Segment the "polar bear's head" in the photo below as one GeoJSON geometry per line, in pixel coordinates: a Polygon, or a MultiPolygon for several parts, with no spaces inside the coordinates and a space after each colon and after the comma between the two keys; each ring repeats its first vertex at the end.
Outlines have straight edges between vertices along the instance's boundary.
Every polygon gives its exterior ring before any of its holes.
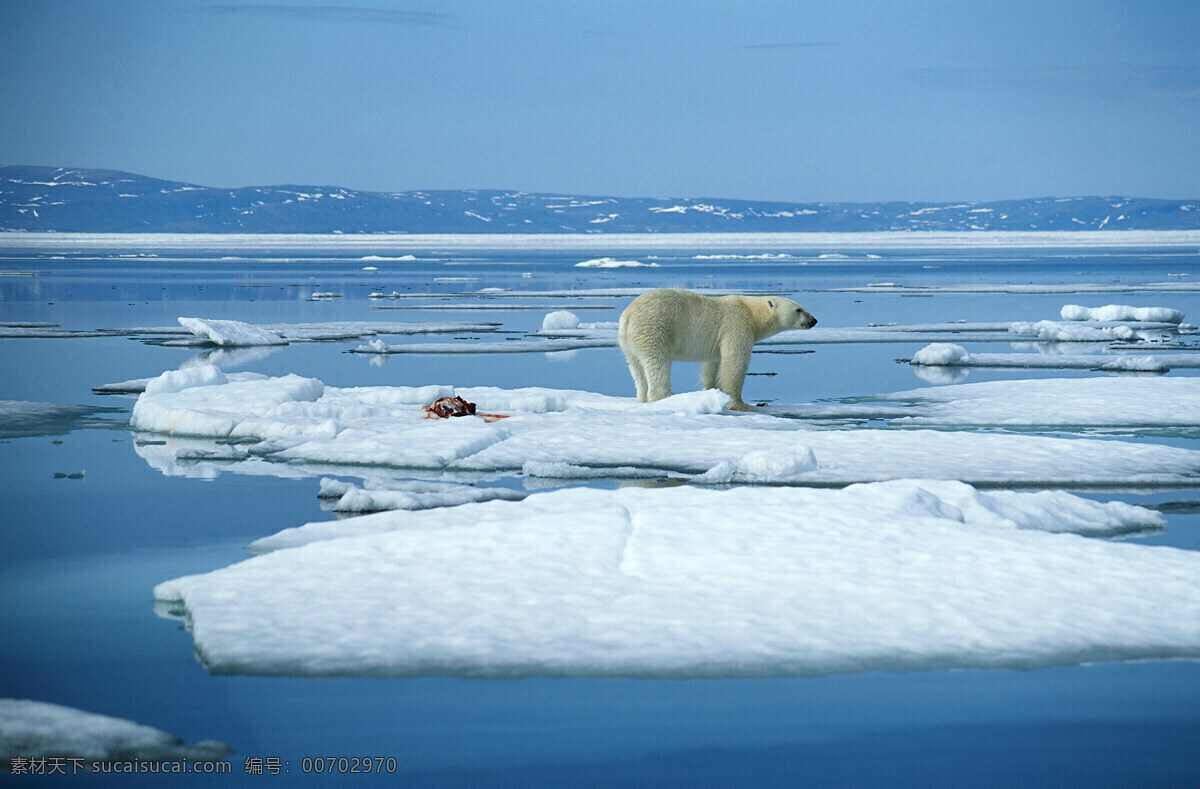
{"type": "Polygon", "coordinates": [[[765,303],[773,319],[775,331],[783,331],[793,329],[809,329],[817,324],[817,319],[803,307],[797,303],[788,299],[775,297],[765,297],[765,303]]]}

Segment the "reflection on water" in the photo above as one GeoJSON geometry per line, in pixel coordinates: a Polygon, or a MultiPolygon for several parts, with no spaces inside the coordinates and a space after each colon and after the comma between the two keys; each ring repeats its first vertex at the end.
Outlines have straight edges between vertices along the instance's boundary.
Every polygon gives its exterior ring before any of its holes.
{"type": "MultiPolygon", "coordinates": [[[[1047,670],[886,673],[760,680],[321,680],[210,676],[192,656],[190,635],[153,615],[151,588],[162,580],[224,567],[246,558],[245,544],[280,530],[335,516],[320,507],[318,477],[274,462],[257,474],[223,473],[221,458],[180,459],[173,446],[103,426],[120,425],[133,400],[92,395],[92,386],[143,378],[202,361],[248,372],[313,376],[332,386],[388,385],[541,386],[627,396],[631,385],[618,351],[586,348],[563,355],[362,357],[343,352],[359,342],[299,343],[274,350],[172,348],[113,335],[81,338],[0,339],[0,399],[60,406],[37,416],[31,407],[5,414],[0,452],[6,495],[0,542],[0,696],[42,700],[139,721],[193,742],[213,738],[235,746],[233,781],[243,779],[246,756],[281,757],[299,782],[305,754],[395,756],[406,778],[432,785],[687,783],[1185,784],[1195,779],[1200,730],[1200,669],[1192,662],[1107,664],[1047,670]],[[170,454],[177,462],[170,469],[149,459],[170,454]]],[[[594,320],[612,320],[630,297],[601,297],[596,290],[675,286],[792,292],[827,326],[954,321],[1034,321],[1056,316],[1063,303],[1168,306],[1200,318],[1200,293],[1048,294],[828,292],[885,281],[904,285],[1159,282],[1195,267],[1195,251],[865,250],[822,260],[823,250],[797,250],[790,260],[695,259],[707,250],[622,249],[617,257],[654,260],[659,267],[622,270],[578,269],[575,264],[606,252],[599,244],[595,254],[525,250],[387,254],[286,251],[189,251],[187,258],[112,259],[116,251],[66,252],[66,261],[4,249],[0,270],[33,273],[0,277],[4,321],[46,322],[72,330],[178,327],[179,315],[269,323],[475,320],[483,309],[507,331],[536,332],[546,311],[609,307],[594,320]],[[423,295],[409,310],[382,313],[375,292],[423,295]],[[457,293],[503,288],[521,298],[457,293]],[[312,301],[313,294],[333,292],[343,298],[312,301]]],[[[916,378],[932,371],[894,362],[923,345],[815,345],[815,353],[756,355],[747,385],[748,397],[786,403],[865,396],[951,382],[916,378]]],[[[1199,491],[1086,495],[1156,506],[1168,516],[1168,531],[1136,541],[1200,550],[1199,491]]],[[[977,370],[970,381],[1093,375],[1086,371],[977,370]]],[[[677,364],[680,392],[696,370],[677,364]]],[[[1169,442],[1197,449],[1193,437],[1169,442]]]]}

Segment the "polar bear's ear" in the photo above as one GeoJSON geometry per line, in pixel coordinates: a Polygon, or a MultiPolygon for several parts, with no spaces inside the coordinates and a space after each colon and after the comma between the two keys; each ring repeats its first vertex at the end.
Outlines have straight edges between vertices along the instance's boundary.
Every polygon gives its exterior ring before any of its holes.
{"type": "Polygon", "coordinates": [[[776,300],[772,298],[767,298],[766,304],[770,310],[775,310],[777,306],[776,300]]]}

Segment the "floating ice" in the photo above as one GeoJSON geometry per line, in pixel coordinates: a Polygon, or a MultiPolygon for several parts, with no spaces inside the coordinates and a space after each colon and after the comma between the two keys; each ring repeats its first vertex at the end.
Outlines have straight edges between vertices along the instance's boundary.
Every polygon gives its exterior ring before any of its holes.
{"type": "Polygon", "coordinates": [[[163,731],[130,721],[45,702],[8,698],[0,700],[0,756],[5,770],[12,769],[12,760],[18,757],[80,759],[104,761],[117,760],[215,760],[234,752],[227,744],[214,741],[204,741],[189,745],[163,731]]]}
{"type": "Polygon", "coordinates": [[[543,319],[542,326],[543,331],[550,330],[573,329],[578,328],[580,323],[579,317],[575,313],[564,310],[559,310],[548,313],[543,319]]]}
{"type": "Polygon", "coordinates": [[[620,260],[609,257],[585,260],[574,265],[577,267],[590,268],[627,268],[650,267],[657,267],[660,265],[653,262],[647,263],[635,260],[620,260]]]}
{"type": "Polygon", "coordinates": [[[807,473],[817,468],[817,458],[809,446],[800,445],[784,451],[774,450],[762,450],[750,452],[738,459],[721,461],[706,472],[694,478],[693,482],[699,484],[713,484],[802,481],[807,473]]]}
{"type": "MultiPolygon", "coordinates": [[[[383,335],[408,335],[494,331],[499,324],[479,322],[376,322],[361,321],[254,325],[238,321],[192,318],[178,318],[182,326],[81,329],[63,329],[56,324],[38,323],[0,323],[0,338],[84,338],[133,337],[163,345],[194,346],[216,345],[225,349],[279,346],[290,343],[341,340],[383,335]]],[[[422,308],[427,309],[445,308],[440,305],[422,308]]]]}
{"type": "MultiPolygon", "coordinates": [[[[99,394],[139,394],[145,391],[150,383],[170,374],[165,372],[159,376],[135,379],[112,383],[99,385],[92,387],[92,391],[99,394]]],[[[249,372],[242,372],[238,373],[222,373],[226,381],[257,380],[268,377],[262,374],[249,372]]],[[[192,369],[199,367],[213,367],[219,371],[214,365],[206,365],[200,364],[181,368],[181,370],[192,369]]],[[[165,382],[161,381],[154,386],[157,387],[168,386],[165,382]]],[[[201,376],[214,375],[211,371],[204,371],[201,376]]],[[[194,381],[186,385],[196,385],[195,379],[189,379],[194,381]]]]}
{"type": "MultiPolygon", "coordinates": [[[[995,322],[872,325],[864,327],[820,327],[804,331],[786,331],[760,341],[754,349],[760,353],[778,352],[771,346],[854,343],[963,342],[1011,342],[1016,339],[1050,342],[1110,342],[1121,340],[1142,344],[1152,340],[1159,344],[1178,337],[1180,330],[1193,328],[1169,322],[1130,319],[1124,322],[1092,321],[1085,325],[1079,321],[995,322]]],[[[378,340],[354,349],[356,353],[388,354],[501,353],[553,352],[596,347],[616,347],[618,326],[616,322],[580,323],[577,315],[568,310],[558,310],[545,315],[541,329],[532,336],[545,339],[508,339],[502,342],[388,344],[378,340]]],[[[1175,312],[1166,308],[1150,308],[1149,317],[1172,317],[1175,312]]]]}
{"type": "Polygon", "coordinates": [[[583,337],[532,339],[512,339],[501,342],[466,342],[444,343],[389,344],[377,339],[367,344],[350,349],[350,353],[367,354],[482,354],[533,353],[550,353],[600,347],[612,347],[616,345],[615,334],[612,339],[601,337],[583,337]]]}
{"type": "Polygon", "coordinates": [[[1110,372],[1141,372],[1164,373],[1174,368],[1200,368],[1200,354],[1165,354],[1152,356],[1038,353],[969,353],[962,346],[951,344],[931,344],[917,352],[910,361],[914,365],[934,367],[1023,368],[1100,370],[1110,372]]]}
{"type": "Polygon", "coordinates": [[[198,336],[207,338],[217,345],[230,347],[272,345],[285,345],[288,341],[274,332],[238,321],[181,317],[177,320],[182,326],[198,336]]]}
{"type": "Polygon", "coordinates": [[[1166,360],[1149,356],[1121,356],[1102,363],[1100,369],[1107,372],[1135,372],[1164,373],[1169,371],[1166,360]]]}
{"type": "Polygon", "coordinates": [[[296,426],[296,420],[288,418],[288,410],[294,411],[299,404],[319,400],[324,389],[320,381],[292,375],[276,378],[229,382],[219,368],[210,365],[168,372],[147,383],[146,389],[135,404],[131,420],[131,426],[154,424],[161,428],[158,432],[215,437],[240,437],[233,432],[258,416],[270,418],[270,434],[302,434],[317,430],[335,429],[329,419],[296,426]],[[214,399],[229,398],[238,403],[239,414],[223,413],[207,407],[214,399]]]}
{"type": "Polygon", "coordinates": [[[362,513],[402,509],[411,510],[455,506],[467,503],[502,499],[510,501],[524,499],[524,494],[518,491],[500,487],[476,487],[468,485],[410,480],[403,481],[378,478],[369,478],[364,486],[324,477],[320,482],[319,497],[334,500],[332,509],[337,512],[362,513]]]}
{"type": "Polygon", "coordinates": [[[1075,305],[1064,305],[1061,310],[1062,320],[1079,321],[1133,321],[1178,324],[1182,323],[1184,316],[1182,312],[1171,308],[1159,307],[1140,308],[1121,305],[1109,305],[1097,308],[1091,308],[1075,305]]]}
{"type": "Polygon", "coordinates": [[[977,293],[1042,294],[1115,293],[1138,292],[1200,292],[1200,283],[1182,282],[1113,284],[1093,283],[1061,284],[1013,284],[1005,283],[983,284],[935,285],[903,285],[896,283],[876,283],[863,286],[814,289],[815,292],[869,293],[874,292],[885,292],[895,294],[977,293]]]}
{"type": "Polygon", "coordinates": [[[143,391],[152,394],[178,392],[188,388],[226,384],[229,380],[221,369],[212,365],[206,365],[165,372],[146,382],[143,391]]]}
{"type": "Polygon", "coordinates": [[[1003,425],[1017,430],[1059,425],[1100,426],[1117,433],[1151,425],[1176,428],[1200,426],[1200,377],[1171,380],[1100,379],[1010,382],[1002,392],[983,384],[902,393],[844,402],[772,407],[754,415],[725,413],[728,396],[716,390],[685,393],[653,403],[572,390],[432,387],[324,387],[318,380],[296,376],[215,384],[220,372],[214,368],[165,374],[160,391],[141,394],[130,419],[136,431],[234,441],[256,462],[336,464],[479,473],[518,472],[530,462],[596,469],[635,468],[740,481],[839,484],[916,476],[967,480],[979,484],[1128,485],[1192,485],[1200,472],[1200,452],[1152,444],[994,434],[874,429],[817,431],[804,419],[780,419],[775,415],[830,420],[892,419],[896,426],[1003,425]],[[511,418],[489,423],[477,418],[425,420],[422,405],[455,394],[477,404],[480,412],[506,414],[511,418]],[[750,453],[773,453],[779,464],[766,463],[750,453]]]}
{"type": "Polygon", "coordinates": [[[77,338],[123,336],[130,333],[126,331],[102,329],[88,330],[64,329],[56,324],[36,323],[31,322],[26,324],[16,323],[6,323],[0,324],[0,338],[77,338]]]}
{"type": "Polygon", "coordinates": [[[966,349],[959,345],[944,343],[935,343],[927,346],[916,353],[910,363],[918,365],[941,366],[964,364],[970,358],[966,349]]]}
{"type": "Polygon", "coordinates": [[[1193,552],[1045,533],[1041,528],[1120,532],[1162,526],[1159,514],[1124,504],[1099,504],[1065,494],[984,493],[955,482],[906,481],[829,490],[793,488],[561,490],[508,502],[366,516],[334,525],[354,527],[351,537],[293,531],[270,552],[218,571],[166,581],[155,588],[159,612],[186,619],[200,659],[213,673],[404,676],[755,676],[960,667],[1031,667],[1108,660],[1200,657],[1200,556],[1193,552]]]}
{"type": "Polygon", "coordinates": [[[1127,324],[1103,325],[1092,325],[1075,321],[1061,322],[1045,320],[1037,322],[1014,322],[1009,329],[1011,334],[1024,337],[1034,337],[1041,342],[1109,342],[1115,340],[1148,340],[1169,336],[1161,332],[1149,332],[1142,330],[1137,330],[1127,324]]]}
{"type": "Polygon", "coordinates": [[[1092,377],[1075,379],[1041,379],[971,383],[846,399],[839,403],[815,404],[793,410],[796,415],[822,419],[862,417],[891,419],[893,427],[1002,427],[1014,430],[1087,430],[1120,433],[1151,431],[1200,431],[1200,377],[1161,378],[1127,377],[1092,377]]]}

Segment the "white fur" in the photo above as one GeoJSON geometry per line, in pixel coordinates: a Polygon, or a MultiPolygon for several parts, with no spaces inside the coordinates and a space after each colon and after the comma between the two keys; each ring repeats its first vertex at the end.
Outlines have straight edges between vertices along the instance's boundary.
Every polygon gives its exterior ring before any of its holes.
{"type": "Polygon", "coordinates": [[[680,289],[651,290],[637,297],[622,313],[619,324],[618,341],[629,365],[635,383],[638,402],[656,401],[671,395],[671,364],[673,360],[702,362],[701,385],[706,389],[719,388],[731,397],[730,410],[751,410],[742,400],[742,390],[754,342],[789,329],[808,329],[817,323],[816,319],[797,303],[783,298],[733,295],[715,298],[680,289]]]}

